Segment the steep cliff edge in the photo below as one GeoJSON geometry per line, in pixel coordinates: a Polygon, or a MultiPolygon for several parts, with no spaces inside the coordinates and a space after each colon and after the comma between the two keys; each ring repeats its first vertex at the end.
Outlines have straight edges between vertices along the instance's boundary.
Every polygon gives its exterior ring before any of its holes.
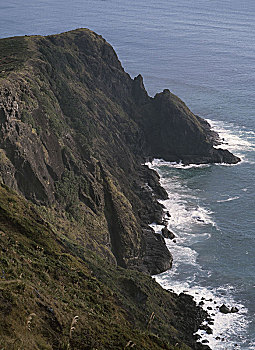
{"type": "Polygon", "coordinates": [[[172,259],[162,236],[154,234],[148,224],[162,221],[163,208],[157,200],[167,198],[167,194],[160,185],[158,175],[142,163],[153,157],[186,163],[205,163],[216,162],[237,163],[239,159],[226,150],[216,149],[217,136],[206,122],[194,115],[182,101],[167,89],[152,98],[146,93],[141,75],[133,79],[124,71],[112,47],[100,36],[87,29],[79,29],[71,32],[44,37],[38,36],[8,38],[0,40],[0,209],[0,229],[1,268],[0,291],[1,311],[0,344],[3,348],[46,349],[120,349],[132,347],[139,349],[201,349],[207,346],[197,345],[192,335],[206,316],[189,296],[173,294],[163,290],[148,276],[171,268],[172,259]],[[79,315],[79,324],[71,332],[71,323],[75,315],[79,315]]]}
{"type": "Polygon", "coordinates": [[[160,93],[156,94],[153,99],[148,97],[144,87],[142,78],[140,75],[134,79],[134,92],[140,113],[142,117],[137,119],[145,133],[147,149],[147,154],[149,154],[154,158],[162,158],[168,161],[184,162],[182,164],[225,163],[237,163],[241,160],[226,150],[213,148],[213,146],[219,143],[219,137],[217,133],[211,130],[210,126],[206,121],[192,113],[182,100],[173,94],[167,89],[160,93]]]}
{"type": "Polygon", "coordinates": [[[64,232],[67,228],[71,237],[81,242],[84,246],[99,253],[110,261],[124,267],[133,267],[149,273],[156,273],[170,267],[172,258],[166,247],[146,225],[154,220],[159,220],[162,209],[151,192],[144,188],[145,183],[150,182],[159,198],[167,194],[159,187],[157,175],[141,165],[142,161],[144,138],[143,132],[130,116],[135,107],[132,98],[132,80],[124,71],[115,53],[109,44],[99,36],[88,30],[78,30],[58,36],[13,38],[0,41],[1,55],[0,100],[0,120],[1,124],[0,139],[1,158],[0,167],[2,181],[38,205],[47,207],[45,215],[53,222],[61,226],[64,232]],[[159,258],[156,264],[145,258],[153,240],[159,244],[159,258]]]}
{"type": "Polygon", "coordinates": [[[200,120],[190,112],[183,102],[167,90],[151,98],[144,89],[141,75],[133,80],[123,69],[112,47],[100,36],[88,30],[81,29],[70,32],[46,37],[35,36],[4,39],[0,40],[0,127],[0,171],[3,183],[13,188],[38,205],[45,207],[45,214],[53,224],[57,223],[65,232],[67,227],[71,237],[122,267],[131,267],[151,273],[157,273],[170,267],[172,258],[164,244],[148,227],[149,222],[161,220],[162,210],[156,198],[166,198],[166,194],[159,184],[157,175],[146,167],[141,165],[148,156],[187,162],[237,162],[238,158],[226,151],[214,149],[208,130],[200,120]],[[152,242],[156,242],[154,252],[154,259],[146,259],[152,253],[152,242]]]}
{"type": "Polygon", "coordinates": [[[40,350],[44,349],[51,350],[120,350],[133,348],[139,350],[179,350],[203,349],[203,346],[196,343],[192,335],[206,315],[189,296],[183,294],[179,296],[162,289],[151,277],[136,271],[114,266],[60,233],[55,226],[50,225],[38,212],[32,203],[19,196],[4,185],[0,185],[0,336],[0,345],[2,350],[40,350]]]}

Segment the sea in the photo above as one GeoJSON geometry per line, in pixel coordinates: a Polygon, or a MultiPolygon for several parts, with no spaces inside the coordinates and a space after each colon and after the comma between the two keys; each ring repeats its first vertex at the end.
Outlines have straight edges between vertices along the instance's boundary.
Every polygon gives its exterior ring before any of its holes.
{"type": "MultiPolygon", "coordinates": [[[[183,99],[194,113],[208,120],[220,136],[224,146],[242,159],[238,165],[219,164],[186,166],[157,159],[147,165],[159,172],[162,184],[169,194],[169,199],[162,202],[171,215],[168,226],[176,236],[176,242],[166,240],[174,260],[172,269],[154,277],[164,288],[192,294],[198,302],[203,302],[214,321],[212,335],[200,330],[201,341],[206,341],[213,350],[230,349],[255,350],[255,155],[255,0],[128,0],[8,0],[0,0],[0,37],[35,34],[46,35],[83,27],[89,28],[100,34],[113,45],[125,70],[133,77],[142,73],[147,91],[152,96],[166,88],[183,99]],[[238,313],[222,314],[218,308],[223,304],[240,309],[238,313]]],[[[160,231],[162,227],[154,225],[155,230],[160,231]]]]}

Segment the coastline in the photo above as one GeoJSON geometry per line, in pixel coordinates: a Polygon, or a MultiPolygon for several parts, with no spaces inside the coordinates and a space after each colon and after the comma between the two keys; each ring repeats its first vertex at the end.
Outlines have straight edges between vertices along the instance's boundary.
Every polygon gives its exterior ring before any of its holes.
{"type": "MultiPolygon", "coordinates": [[[[176,295],[180,297],[188,298],[187,300],[195,302],[197,308],[199,308],[204,316],[202,321],[197,325],[197,329],[194,330],[193,335],[194,339],[196,342],[197,349],[212,350],[212,348],[208,346],[209,341],[206,339],[205,334],[212,334],[213,332],[211,327],[213,320],[212,315],[200,304],[198,300],[196,300],[195,295],[190,294],[186,288],[179,288],[181,289],[173,288],[168,286],[164,286],[159,276],[163,274],[167,274],[173,267],[171,265],[171,268],[162,273],[153,275],[152,276],[163,288],[176,295]]],[[[172,238],[167,238],[162,235],[162,230],[165,228],[170,229],[169,224],[171,220],[171,214],[168,209],[164,205],[164,200],[160,200],[159,203],[163,205],[163,212],[161,220],[162,222],[156,223],[152,223],[149,225],[153,230],[156,235],[160,235],[164,241],[172,256],[171,247],[166,243],[174,240],[174,244],[176,244],[175,236],[172,238]]],[[[153,160],[150,162],[146,162],[145,165],[150,169],[157,171],[153,165],[153,160]]],[[[157,172],[159,178],[159,182],[163,189],[167,192],[161,182],[161,178],[159,173],[157,172]]],[[[203,164],[201,165],[195,165],[198,166],[209,166],[203,164]]],[[[173,256],[173,265],[175,262],[173,256]]]]}
{"type": "MultiPolygon", "coordinates": [[[[170,277],[175,275],[177,267],[175,267],[176,257],[175,253],[181,255],[181,259],[186,252],[189,256],[191,252],[189,247],[179,243],[180,238],[173,229],[171,225],[171,220],[173,220],[173,216],[171,212],[171,208],[166,204],[168,200],[160,200],[160,204],[164,205],[164,214],[162,221],[166,225],[153,223],[150,225],[156,234],[162,234],[162,230],[165,226],[169,231],[174,233],[175,239],[165,238],[166,245],[173,256],[173,265],[172,269],[157,275],[153,276],[158,283],[164,288],[179,295],[184,293],[191,296],[199,307],[206,312],[208,316],[201,324],[198,330],[194,334],[199,344],[206,346],[207,349],[232,349],[232,345],[237,349],[241,349],[237,344],[233,344],[227,347],[225,334],[227,334],[230,328],[237,323],[242,323],[242,318],[245,318],[247,311],[243,305],[237,302],[229,296],[228,305],[233,307],[237,307],[239,313],[234,313],[226,315],[218,310],[226,301],[220,294],[201,285],[195,286],[189,283],[188,277],[185,283],[175,280],[172,282],[170,277]],[[180,249],[184,252],[180,254],[180,249]]],[[[169,192],[162,182],[164,179],[158,170],[159,164],[165,167],[170,166],[179,169],[206,168],[212,166],[209,164],[194,164],[186,165],[179,163],[168,162],[156,159],[150,163],[146,163],[146,165],[156,171],[160,178],[160,184],[167,192],[169,197],[174,194],[169,192]]],[[[195,253],[187,263],[196,264],[196,255],[195,253]]],[[[205,222],[205,218],[201,219],[197,218],[200,222],[205,222]]],[[[239,164],[244,161],[242,159],[239,164]]],[[[217,164],[223,166],[225,164],[217,164]]]]}
{"type": "MultiPolygon", "coordinates": [[[[72,252],[74,260],[78,259],[80,251],[90,251],[101,259],[116,272],[117,287],[121,301],[124,288],[132,305],[131,310],[125,302],[122,308],[128,310],[134,322],[141,322],[141,329],[146,328],[146,323],[154,314],[158,315],[158,322],[153,325],[154,333],[174,346],[183,343],[192,348],[205,349],[208,345],[196,344],[193,334],[209,315],[194,303],[193,297],[182,292],[178,295],[167,293],[157,283],[149,289],[147,281],[154,282],[148,275],[166,271],[171,265],[172,257],[161,235],[154,234],[148,225],[153,221],[162,222],[163,208],[158,199],[167,200],[167,193],[160,185],[160,179],[156,172],[140,165],[146,157],[158,155],[176,161],[185,157],[185,164],[195,162],[205,164],[217,162],[237,163],[240,159],[227,151],[214,148],[208,125],[201,122],[177,96],[166,90],[153,97],[148,96],[143,84],[143,79],[140,75],[133,79],[125,72],[112,47],[100,36],[90,30],[80,29],[71,32],[45,37],[12,38],[3,41],[1,45],[6,46],[10,40],[23,47],[16,66],[9,62],[8,71],[2,70],[3,85],[0,91],[2,97],[1,110],[3,141],[1,145],[3,159],[1,172],[3,183],[17,190],[35,205],[47,222],[57,229],[60,239],[56,244],[62,243],[67,252],[72,252]],[[133,277],[120,278],[120,268],[124,268],[127,276],[135,269],[146,274],[133,271],[133,277]],[[69,241],[80,246],[78,250],[69,248],[69,241]],[[91,57],[96,57],[95,64],[91,64],[91,57]],[[45,65],[38,63],[37,54],[45,65]],[[26,79],[20,79],[24,71],[26,79]],[[90,74],[84,75],[84,70],[90,74]],[[140,308],[143,313],[140,318],[140,308]],[[169,326],[172,330],[169,335],[169,326]],[[72,59],[70,64],[70,51],[72,59]]],[[[111,284],[112,278],[104,279],[105,273],[103,267],[98,276],[106,285],[111,284]]],[[[204,324],[205,331],[210,332],[208,326],[204,324]]]]}

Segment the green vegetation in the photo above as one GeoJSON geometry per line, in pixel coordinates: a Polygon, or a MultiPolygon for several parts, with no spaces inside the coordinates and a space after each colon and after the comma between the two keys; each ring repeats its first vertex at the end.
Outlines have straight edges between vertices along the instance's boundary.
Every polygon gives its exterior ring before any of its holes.
{"type": "Polygon", "coordinates": [[[124,349],[149,350],[187,350],[195,347],[192,335],[204,317],[189,298],[184,299],[164,290],[149,276],[131,269],[152,273],[159,272],[171,266],[171,256],[163,242],[157,239],[157,249],[153,250],[156,238],[148,228],[148,222],[161,220],[162,208],[157,199],[165,196],[156,174],[142,165],[146,156],[160,152],[159,157],[172,148],[174,160],[177,145],[181,154],[197,143],[203,150],[205,136],[199,121],[177,97],[166,92],[151,99],[142,88],[142,83],[134,89],[135,82],[123,69],[113,49],[103,38],[88,30],[81,29],[59,35],[18,37],[0,40],[0,108],[1,129],[0,152],[0,182],[17,189],[27,200],[5,186],[0,184],[0,350],[112,350],[124,349]],[[149,183],[154,192],[146,190],[145,183],[149,183]]]}
{"type": "Polygon", "coordinates": [[[78,220],[81,215],[79,211],[79,199],[78,195],[79,189],[79,178],[75,175],[73,171],[71,171],[65,170],[60,181],[56,183],[56,193],[57,199],[59,202],[65,209],[68,212],[75,218],[78,220]]]}
{"type": "Polygon", "coordinates": [[[179,333],[174,327],[176,320],[175,312],[177,311],[176,297],[161,289],[159,285],[149,277],[137,272],[111,266],[95,254],[85,250],[52,230],[49,225],[38,213],[35,207],[4,186],[0,186],[0,248],[2,253],[0,260],[0,340],[1,349],[29,350],[43,349],[126,349],[135,343],[134,349],[190,349],[178,339],[179,333]],[[172,346],[178,342],[180,346],[172,346]],[[155,314],[155,318],[150,317],[155,314]]]}
{"type": "Polygon", "coordinates": [[[1,39],[0,42],[0,77],[5,76],[8,72],[12,71],[16,71],[20,69],[29,56],[28,45],[25,37],[14,37],[13,38],[1,39]]]}

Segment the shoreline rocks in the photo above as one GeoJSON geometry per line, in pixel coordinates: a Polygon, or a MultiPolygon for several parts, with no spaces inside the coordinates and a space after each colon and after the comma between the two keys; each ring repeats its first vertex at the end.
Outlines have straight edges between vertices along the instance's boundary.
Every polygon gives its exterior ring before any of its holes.
{"type": "Polygon", "coordinates": [[[171,268],[172,264],[173,258],[170,252],[166,246],[164,238],[161,234],[154,233],[153,229],[144,229],[143,234],[145,245],[145,254],[143,262],[143,265],[146,269],[151,275],[155,275],[167,270],[171,268]]]}
{"type": "Polygon", "coordinates": [[[230,308],[228,307],[224,304],[219,307],[219,311],[224,314],[235,313],[236,313],[240,310],[236,307],[232,307],[230,308]]]}
{"type": "Polygon", "coordinates": [[[176,237],[174,233],[167,228],[167,226],[163,227],[165,228],[162,228],[161,232],[164,238],[167,238],[172,240],[176,237]]]}

